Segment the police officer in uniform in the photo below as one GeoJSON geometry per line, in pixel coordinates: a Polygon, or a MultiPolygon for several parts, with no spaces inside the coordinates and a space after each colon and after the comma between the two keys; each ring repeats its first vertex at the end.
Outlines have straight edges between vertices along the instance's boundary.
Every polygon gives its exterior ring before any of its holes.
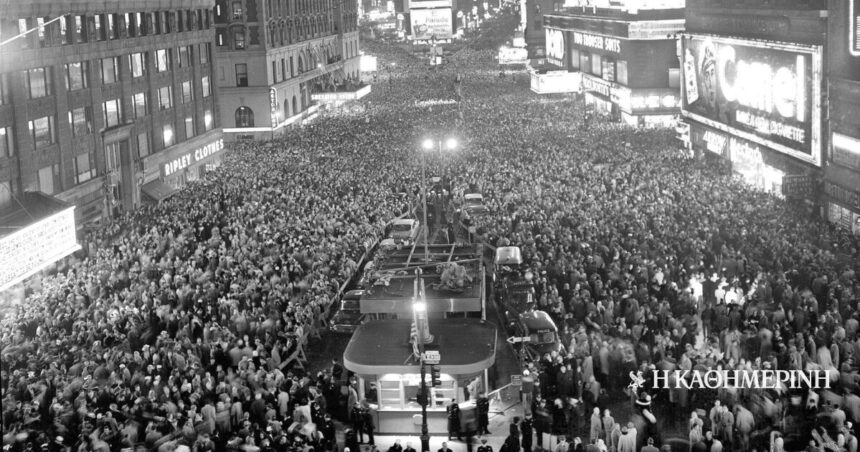
{"type": "Polygon", "coordinates": [[[491,445],[487,444],[487,439],[482,437],[481,441],[481,445],[478,447],[477,452],[493,452],[493,449],[491,445]]]}
{"type": "Polygon", "coordinates": [[[459,406],[456,401],[456,399],[452,399],[450,404],[447,408],[448,434],[448,439],[451,440],[455,435],[458,440],[462,440],[460,430],[460,411],[459,406]]]}
{"type": "Polygon", "coordinates": [[[489,420],[488,422],[490,404],[489,400],[484,393],[480,393],[476,401],[476,405],[478,417],[478,434],[490,434],[488,427],[489,420]]]}

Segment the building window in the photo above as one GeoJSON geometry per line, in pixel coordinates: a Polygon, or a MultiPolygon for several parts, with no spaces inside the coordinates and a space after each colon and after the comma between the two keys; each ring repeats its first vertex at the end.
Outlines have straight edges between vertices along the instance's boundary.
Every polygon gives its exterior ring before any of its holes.
{"type": "Polygon", "coordinates": [[[146,24],[146,15],[143,13],[137,12],[139,13],[134,13],[134,18],[137,29],[137,34],[141,36],[145,36],[149,33],[146,24]]]}
{"type": "Polygon", "coordinates": [[[108,174],[118,170],[120,166],[120,159],[119,142],[112,142],[114,143],[105,144],[104,152],[105,162],[105,170],[108,174]]]}
{"type": "Polygon", "coordinates": [[[179,54],[179,67],[190,67],[192,60],[192,55],[191,46],[181,46],[178,48],[179,54]]]}
{"type": "Polygon", "coordinates": [[[40,149],[55,143],[55,136],[54,132],[55,128],[55,121],[53,116],[48,116],[37,119],[30,120],[28,125],[34,149],[40,149]]]}
{"type": "Polygon", "coordinates": [[[13,136],[13,129],[10,127],[0,127],[0,158],[9,157],[14,156],[15,152],[13,136]]]}
{"type": "Polygon", "coordinates": [[[102,41],[106,40],[105,19],[105,14],[96,14],[94,17],[95,39],[98,41],[102,41]]]}
{"type": "Polygon", "coordinates": [[[155,13],[150,13],[152,14],[155,31],[154,29],[155,34],[162,34],[164,29],[163,24],[163,18],[161,12],[153,12],[155,13]]]}
{"type": "Polygon", "coordinates": [[[86,88],[89,86],[89,65],[87,61],[79,62],[66,64],[66,89],[69,91],[74,91],[86,88]]]}
{"type": "Polygon", "coordinates": [[[185,118],[185,135],[186,139],[189,139],[195,136],[195,127],[193,117],[194,116],[185,118]]]}
{"type": "Polygon", "coordinates": [[[11,203],[13,195],[12,192],[12,188],[11,181],[6,181],[4,182],[0,182],[0,208],[1,208],[11,203]]]}
{"type": "Polygon", "coordinates": [[[216,45],[220,47],[224,45],[224,32],[221,30],[217,30],[216,33],[216,45]]]}
{"type": "Polygon", "coordinates": [[[119,57],[110,57],[101,59],[102,71],[102,80],[103,84],[109,84],[116,83],[119,79],[119,57]]]}
{"type": "Polygon", "coordinates": [[[129,58],[130,64],[130,72],[133,78],[138,78],[144,76],[146,72],[146,53],[135,53],[131,54],[129,58]]]}
{"type": "Polygon", "coordinates": [[[271,63],[272,67],[272,78],[274,83],[276,83],[278,82],[277,71],[277,65],[276,61],[272,61],[271,63]]]}
{"type": "Polygon", "coordinates": [[[158,101],[160,110],[172,108],[172,86],[167,86],[159,88],[158,93],[158,101]]]}
{"type": "Polygon", "coordinates": [[[120,124],[121,120],[121,100],[117,98],[103,102],[104,116],[104,122],[106,127],[112,127],[120,124]]]}
{"type": "Polygon", "coordinates": [[[70,32],[71,26],[73,19],[69,14],[65,16],[59,20],[60,40],[60,44],[65,45],[74,43],[74,37],[70,32]]]}
{"type": "Polygon", "coordinates": [[[617,83],[624,85],[628,85],[628,79],[627,60],[621,60],[617,62],[617,68],[616,66],[617,74],[617,83]]]}
{"type": "Polygon", "coordinates": [[[242,10],[242,2],[240,1],[235,1],[233,2],[232,3],[232,20],[236,21],[237,20],[241,20],[242,18],[243,11],[242,10]]]}
{"type": "Polygon", "coordinates": [[[580,54],[580,67],[582,72],[588,73],[591,67],[591,57],[590,53],[582,51],[580,54]]]}
{"type": "Polygon", "coordinates": [[[571,49],[570,52],[570,64],[572,69],[580,69],[580,54],[579,50],[575,49],[571,49]]]}
{"type": "Polygon", "coordinates": [[[191,81],[184,81],[181,86],[182,92],[182,103],[185,104],[190,103],[193,99],[193,92],[192,85],[191,81]]]}
{"type": "Polygon", "coordinates": [[[156,71],[160,73],[170,70],[171,54],[170,49],[160,49],[155,51],[156,59],[156,71]]]}
{"type": "Polygon", "coordinates": [[[58,163],[53,165],[45,166],[38,171],[37,175],[38,187],[39,191],[49,195],[55,193],[55,188],[59,190],[59,167],[58,163]]]}
{"type": "Polygon", "coordinates": [[[75,163],[76,183],[79,184],[87,181],[95,177],[95,168],[93,155],[88,152],[76,156],[75,163]]]}
{"type": "Polygon", "coordinates": [[[177,32],[181,32],[180,33],[185,31],[184,12],[185,11],[179,11],[175,14],[177,14],[177,32]]]}
{"type": "Polygon", "coordinates": [[[149,155],[149,146],[148,133],[144,132],[137,135],[137,141],[138,157],[143,158],[149,155]]]}
{"type": "Polygon", "coordinates": [[[205,110],[204,115],[204,127],[206,131],[207,131],[211,130],[214,126],[214,119],[211,110],[205,110]]]}
{"type": "Polygon", "coordinates": [[[248,81],[247,64],[235,64],[236,80],[236,86],[241,87],[248,87],[248,81]]]}
{"type": "Polygon", "coordinates": [[[109,39],[120,39],[120,31],[118,15],[116,14],[107,14],[106,16],[107,20],[108,36],[109,39]]]}
{"type": "Polygon", "coordinates": [[[26,70],[29,95],[31,99],[44,97],[52,94],[52,90],[51,67],[46,67],[44,68],[37,68],[26,70]]]}
{"type": "Polygon", "coordinates": [[[593,54],[591,57],[591,66],[589,69],[590,73],[599,77],[602,77],[602,61],[603,59],[601,55],[597,54],[593,54]]]}
{"type": "Polygon", "coordinates": [[[608,81],[612,82],[616,82],[616,69],[615,60],[607,57],[602,57],[602,78],[608,81]]]}
{"type": "Polygon", "coordinates": [[[281,70],[282,78],[285,79],[289,76],[287,74],[286,63],[286,59],[282,58],[280,62],[281,64],[281,70]]]}
{"type": "Polygon", "coordinates": [[[172,124],[164,124],[162,132],[163,143],[163,147],[166,148],[171,146],[175,143],[175,139],[174,132],[172,124]]]}
{"type": "Polygon", "coordinates": [[[134,115],[135,118],[141,118],[147,115],[148,111],[147,112],[146,92],[141,92],[133,95],[134,115]]]}
{"type": "Polygon", "coordinates": [[[204,43],[200,45],[199,52],[200,60],[200,64],[206,64],[210,61],[211,43],[204,43]]]}
{"type": "Polygon", "coordinates": [[[201,78],[201,82],[203,97],[205,98],[210,96],[211,95],[211,91],[210,80],[209,76],[205,76],[201,78]]]}
{"type": "Polygon", "coordinates": [[[240,27],[236,27],[232,29],[233,34],[234,48],[238,50],[245,49],[245,33],[244,28],[240,27]]]}
{"type": "Polygon", "coordinates": [[[164,34],[168,34],[172,32],[173,13],[169,11],[165,12],[164,13],[164,34]]]}
{"type": "Polygon", "coordinates": [[[69,118],[72,128],[73,136],[78,137],[92,133],[93,129],[92,118],[92,108],[88,106],[86,107],[82,107],[69,111],[69,118]]]}
{"type": "Polygon", "coordinates": [[[243,106],[237,109],[235,113],[235,117],[236,127],[254,127],[254,118],[253,111],[249,107],[243,106]]]}
{"type": "Polygon", "coordinates": [[[88,35],[87,30],[86,16],[76,15],[74,19],[75,23],[75,30],[74,34],[76,43],[86,43],[88,35]]]}

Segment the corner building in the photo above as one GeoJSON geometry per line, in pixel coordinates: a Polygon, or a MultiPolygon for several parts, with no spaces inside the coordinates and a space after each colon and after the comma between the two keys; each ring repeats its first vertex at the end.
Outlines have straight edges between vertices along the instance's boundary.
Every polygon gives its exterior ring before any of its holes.
{"type": "Polygon", "coordinates": [[[5,41],[18,36],[0,47],[0,212],[13,208],[34,193],[49,195],[75,207],[76,223],[79,227],[150,201],[158,202],[218,162],[223,152],[212,61],[213,24],[211,11],[215,0],[140,0],[134,1],[32,0],[8,2],[0,16],[0,40],[5,41]]]}
{"type": "Polygon", "coordinates": [[[823,129],[825,123],[824,50],[828,12],[825,0],[737,1],[687,0],[686,33],[681,36],[678,48],[682,71],[682,120],[687,126],[689,144],[698,154],[722,162],[752,186],[763,191],[805,202],[813,209],[818,205],[818,195],[822,174],[822,155],[827,139],[823,129]]]}
{"type": "Polygon", "coordinates": [[[347,80],[358,81],[360,77],[357,2],[353,0],[217,0],[214,12],[216,31],[215,41],[220,108],[224,122],[225,140],[250,139],[268,139],[282,132],[288,126],[300,124],[313,118],[320,107],[311,100],[314,92],[330,91],[347,80]]]}
{"type": "Polygon", "coordinates": [[[829,130],[825,129],[825,137],[829,137],[829,145],[826,149],[824,180],[824,213],[827,220],[860,236],[860,117],[857,113],[860,109],[860,40],[858,36],[858,17],[860,13],[860,0],[850,0],[843,2],[830,2],[828,18],[827,58],[828,70],[827,87],[829,130]]]}
{"type": "Polygon", "coordinates": [[[667,1],[650,8],[644,8],[637,2],[618,2],[613,6],[579,6],[565,8],[561,11],[543,15],[546,40],[546,61],[548,65],[581,74],[581,88],[584,93],[586,103],[597,111],[634,126],[671,124],[679,111],[679,65],[676,55],[676,35],[684,30],[684,1],[667,1]]]}

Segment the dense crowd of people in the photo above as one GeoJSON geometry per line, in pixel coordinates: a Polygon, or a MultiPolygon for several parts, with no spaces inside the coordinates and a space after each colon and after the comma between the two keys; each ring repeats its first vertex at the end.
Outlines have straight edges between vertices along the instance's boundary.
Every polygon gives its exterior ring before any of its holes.
{"type": "Polygon", "coordinates": [[[585,105],[570,96],[539,98],[529,91],[525,72],[500,73],[489,50],[462,49],[446,58],[446,65],[428,71],[427,61],[395,48],[369,43],[364,49],[381,57],[380,79],[359,106],[325,113],[314,123],[269,142],[234,144],[221,166],[165,202],[121,215],[87,238],[93,251],[65,271],[32,281],[25,300],[1,325],[4,445],[11,450],[235,450],[320,451],[346,446],[357,452],[361,438],[347,431],[345,444],[336,445],[333,418],[359,427],[365,416],[353,381],[339,363],[315,373],[305,369],[307,342],[324,328],[331,301],[390,219],[407,212],[420,191],[420,139],[456,136],[462,145],[455,152],[426,155],[432,173],[450,179],[454,203],[467,192],[482,192],[493,213],[466,221],[475,226],[475,239],[492,246],[516,245],[522,247],[528,275],[534,282],[537,308],[551,313],[561,328],[563,349],[525,366],[524,389],[531,397],[505,451],[543,442],[543,432],[571,440],[570,449],[634,452],[661,445],[659,423],[682,423],[694,450],[762,450],[769,439],[755,434],[776,425],[789,442],[795,434],[786,423],[787,413],[815,428],[814,447],[857,450],[850,422],[860,421],[860,399],[855,378],[860,365],[857,302],[860,291],[856,268],[857,242],[769,194],[752,191],[737,180],[680,151],[669,132],[640,130],[585,120],[585,105]],[[746,369],[825,368],[839,370],[838,393],[803,393],[803,406],[792,411],[792,400],[777,393],[673,392],[667,397],[629,396],[634,415],[624,423],[605,409],[614,399],[606,392],[626,386],[628,371],[697,366],[746,369]]]}

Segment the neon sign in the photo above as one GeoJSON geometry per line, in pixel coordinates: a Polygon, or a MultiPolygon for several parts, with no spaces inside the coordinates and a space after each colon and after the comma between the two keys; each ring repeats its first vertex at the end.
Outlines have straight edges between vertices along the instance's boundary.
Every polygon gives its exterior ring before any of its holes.
{"type": "Polygon", "coordinates": [[[616,53],[621,53],[621,42],[619,39],[579,32],[573,32],[573,40],[574,44],[606,51],[616,53]]]}
{"type": "Polygon", "coordinates": [[[683,61],[681,103],[683,115],[719,130],[768,148],[774,149],[815,165],[821,165],[821,104],[822,51],[820,46],[786,44],[709,36],[685,35],[682,40],[683,61]]]}

